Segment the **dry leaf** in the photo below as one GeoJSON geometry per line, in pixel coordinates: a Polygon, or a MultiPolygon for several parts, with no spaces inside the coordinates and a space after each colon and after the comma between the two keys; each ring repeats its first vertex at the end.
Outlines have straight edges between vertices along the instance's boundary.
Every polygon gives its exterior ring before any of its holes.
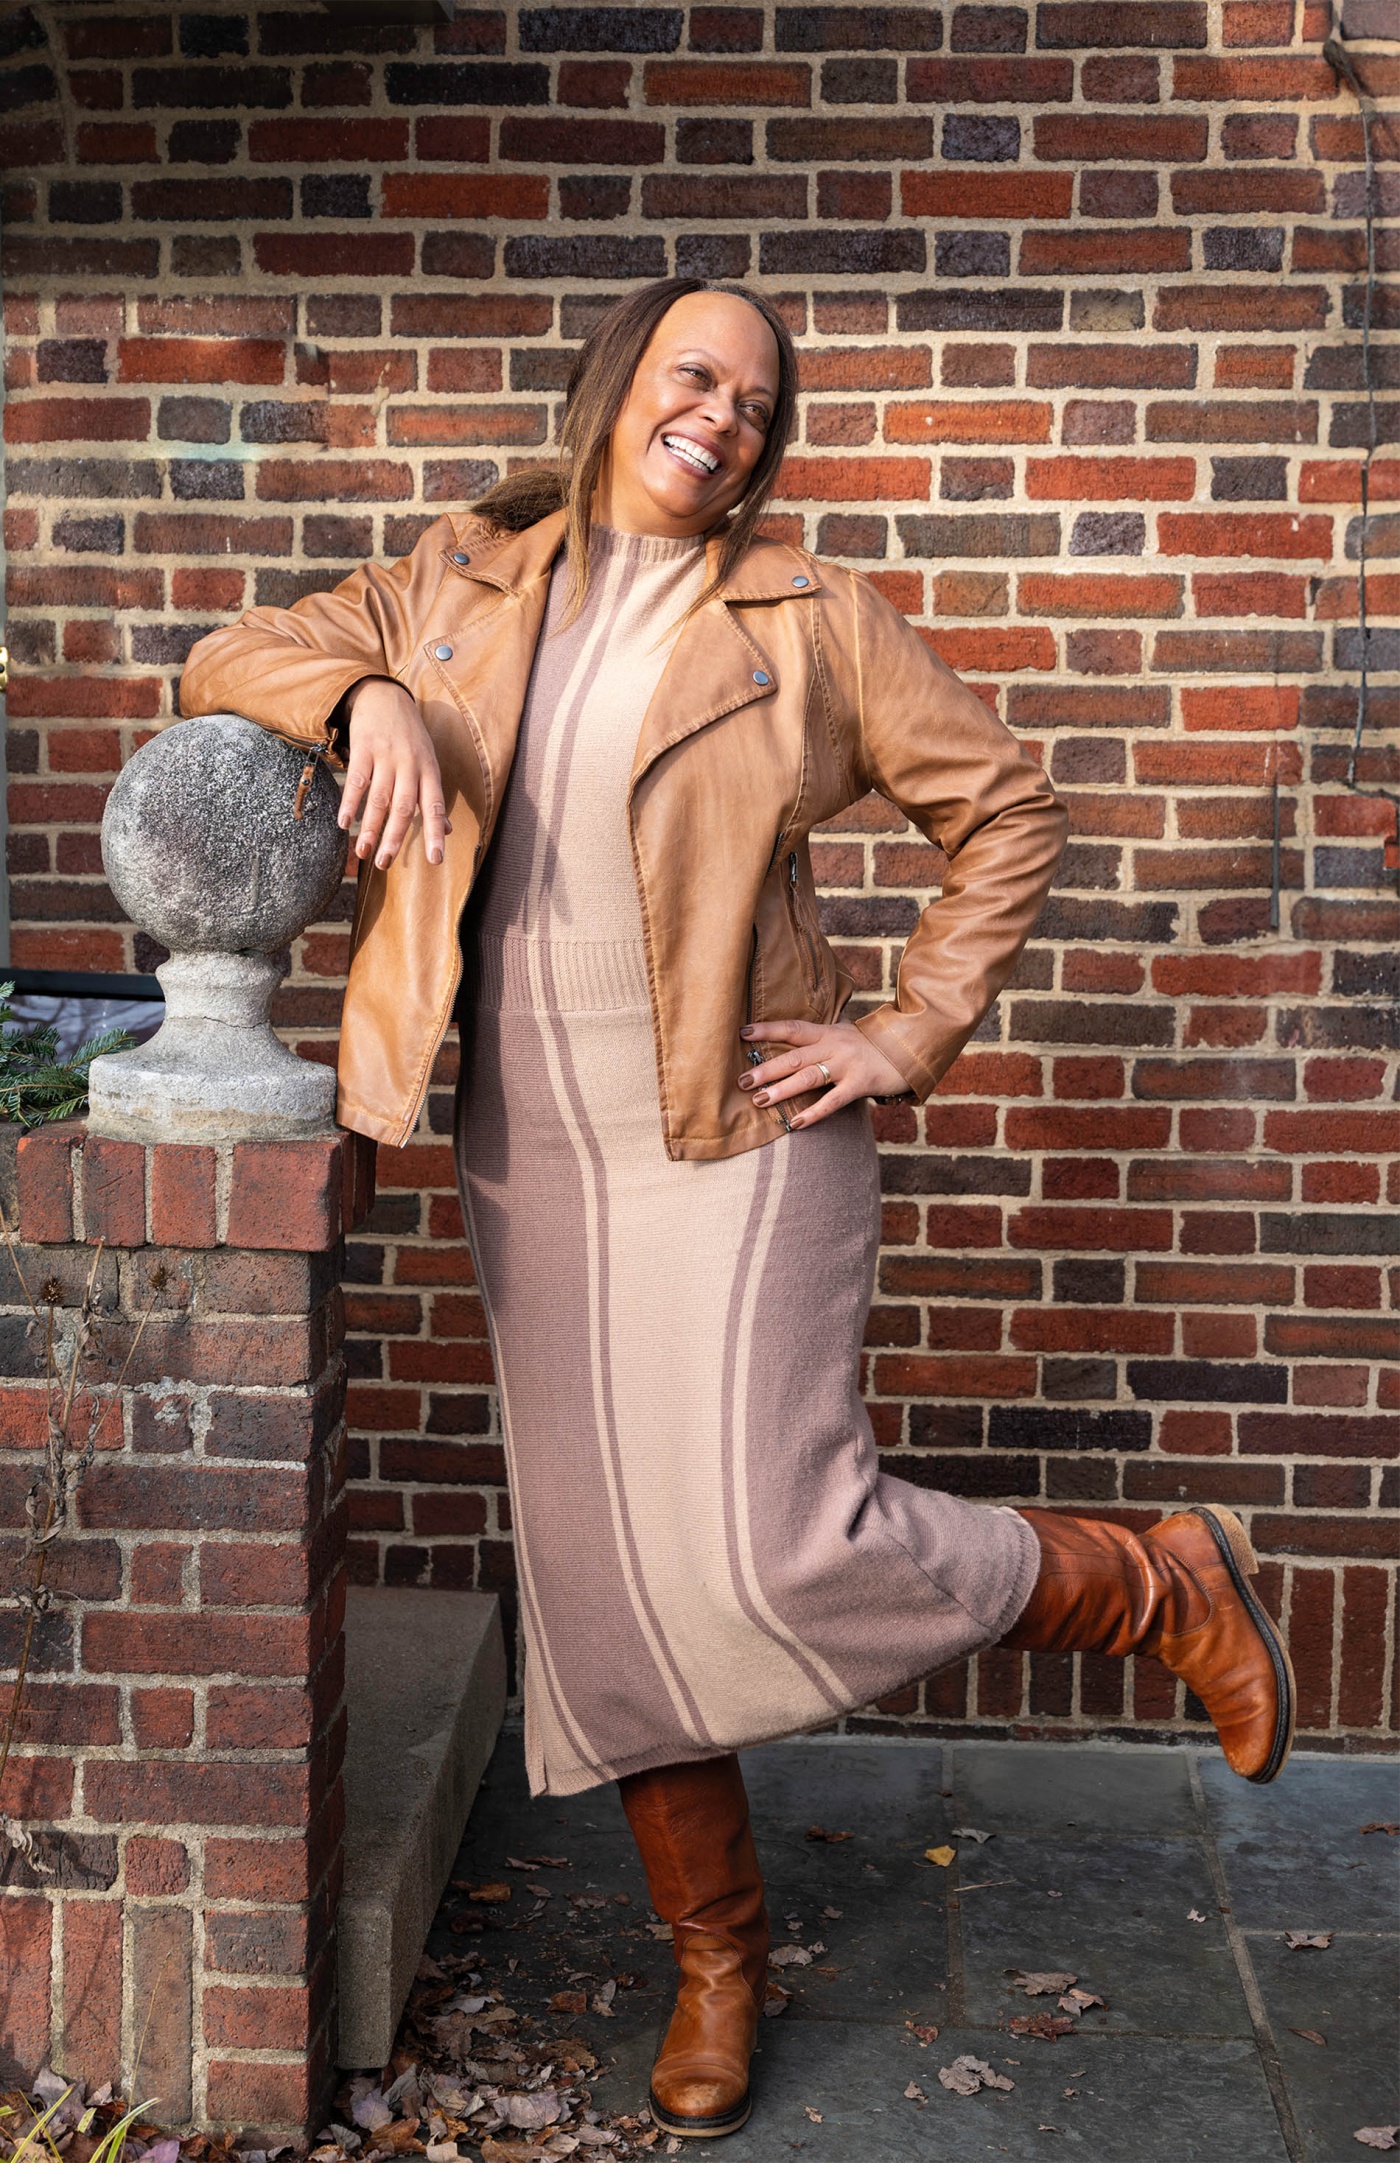
{"type": "Polygon", "coordinates": [[[808,2120],[814,2124],[821,2124],[823,2120],[823,2114],[817,2111],[810,2106],[804,2106],[804,2114],[808,2120]]]}
{"type": "Polygon", "coordinates": [[[937,1847],[932,1847],[925,1850],[925,1859],[946,1869],[956,1858],[956,1850],[950,1846],[944,1845],[937,1847]]]}
{"type": "Polygon", "coordinates": [[[996,2072],[985,2062],[967,2053],[955,2059],[951,2066],[939,2069],[938,2077],[941,2084],[952,2092],[963,2095],[972,2095],[984,2087],[1010,2091],[1016,2085],[1008,2078],[996,2072]]]}
{"type": "Polygon", "coordinates": [[[537,1854],[522,1858],[507,1856],[505,1860],[507,1867],[521,1870],[539,1868],[561,1869],[569,1867],[568,1858],[541,1854],[537,1854]]]}
{"type": "Polygon", "coordinates": [[[1292,2028],[1290,2032],[1319,2046],[1326,2047],[1326,2037],[1318,2031],[1308,2028],[1292,2028]]]}
{"type": "Polygon", "coordinates": [[[1394,1836],[1400,1835],[1400,1822],[1390,1821],[1372,1821],[1359,1828],[1362,1834],[1380,1833],[1385,1835],[1394,1836]]]}
{"type": "Polygon", "coordinates": [[[1031,2015],[1013,2016],[1008,2024],[1013,2034],[1029,2036],[1054,2043],[1059,2037],[1074,2033],[1074,2022],[1069,2018],[1044,2012],[1031,2015]]]}
{"type": "Polygon", "coordinates": [[[579,1991],[563,1991],[553,1995],[549,2002],[551,2011],[572,2015],[583,2014],[587,2009],[586,1993],[579,1991]]]}
{"type": "Polygon", "coordinates": [[[671,1941],[673,1937],[672,1925],[665,1923],[650,1923],[645,1926],[649,1934],[657,1940],[671,1941]]]}
{"type": "Polygon", "coordinates": [[[791,2000],[793,1994],[770,1980],[766,1986],[763,2007],[765,2017],[776,2017],[782,2014],[791,2000]]]}
{"type": "Polygon", "coordinates": [[[810,1843],[840,1844],[853,1839],[853,1833],[848,1830],[830,1831],[814,1823],[807,1831],[804,1837],[810,1843]]]}
{"type": "Polygon", "coordinates": [[[1394,2150],[1397,2146],[1397,2135],[1400,2135],[1400,2125],[1364,2127],[1357,2130],[1353,2137],[1360,2144],[1379,2150],[1394,2150]]]}
{"type": "Polygon", "coordinates": [[[1022,1990],[1027,1996],[1050,1995],[1058,1996],[1074,1986],[1078,1979],[1074,1973],[1059,1971],[1022,1971],[1018,1969],[1004,1970],[1012,1979],[1010,1988],[1022,1990]]]}
{"type": "Polygon", "coordinates": [[[906,2021],[905,2026],[918,2040],[921,2048],[927,2048],[930,2043],[938,2038],[939,2030],[936,2025],[920,2025],[910,2021],[906,2021]]]}
{"type": "Polygon", "coordinates": [[[355,2124],[365,2130],[373,2132],[391,2123],[394,2115],[380,2091],[373,2089],[357,2098],[352,2107],[352,2117],[355,2124]]]}
{"type": "Polygon", "coordinates": [[[470,1889],[468,1895],[470,1901],[487,1904],[498,1904],[509,1901],[512,1896],[512,1886],[503,1882],[493,1882],[470,1889]]]}
{"type": "Polygon", "coordinates": [[[923,2102],[928,2101],[925,2093],[912,2079],[904,2090],[903,2095],[907,2099],[923,2102]]]}
{"type": "Polygon", "coordinates": [[[1304,1949],[1308,1948],[1327,1949],[1330,1945],[1332,1938],[1332,1931],[1319,1932],[1289,1931],[1284,1934],[1284,1941],[1288,1949],[1304,1949]]]}
{"type": "Polygon", "coordinates": [[[969,1839],[979,1844],[984,1844],[995,1835],[969,1826],[952,1828],[952,1837],[969,1839]]]}
{"type": "Polygon", "coordinates": [[[798,1967],[811,1965],[813,1955],[803,1947],[794,1945],[783,1945],[771,1951],[768,1957],[768,1964],[774,1968],[798,1967]]]}
{"type": "Polygon", "coordinates": [[[1058,2001],[1062,2010],[1068,2013],[1077,2015],[1096,2005],[1106,2010],[1106,2002],[1102,1996],[1075,1987],[1064,1995],[1058,2001]]]}
{"type": "Polygon", "coordinates": [[[1208,1918],[1193,1907],[1188,1912],[1186,1919],[1193,1923],[1205,1923],[1208,1918]]]}
{"type": "Polygon", "coordinates": [[[842,1918],[843,1911],[829,1905],[824,1907],[821,1912],[823,1918],[834,1920],[842,1918]]]}
{"type": "Polygon", "coordinates": [[[533,2131],[554,2124],[564,2112],[558,2092],[551,2088],[545,2088],[533,2094],[511,2094],[500,2098],[500,2105],[510,2125],[519,2130],[533,2131]]]}

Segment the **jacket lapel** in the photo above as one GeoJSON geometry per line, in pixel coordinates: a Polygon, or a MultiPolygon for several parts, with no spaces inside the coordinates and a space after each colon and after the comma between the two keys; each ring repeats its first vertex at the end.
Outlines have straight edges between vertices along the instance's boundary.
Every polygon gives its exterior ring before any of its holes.
{"type": "MultiPolygon", "coordinates": [[[[663,752],[725,714],[775,696],[779,687],[776,666],[758,641],[755,619],[740,604],[753,601],[791,601],[819,590],[819,582],[809,559],[779,544],[755,544],[717,594],[683,625],[643,718],[630,786],[632,791],[663,752]]],[[[713,537],[707,545],[707,581],[716,574],[719,542],[713,537]]]]}

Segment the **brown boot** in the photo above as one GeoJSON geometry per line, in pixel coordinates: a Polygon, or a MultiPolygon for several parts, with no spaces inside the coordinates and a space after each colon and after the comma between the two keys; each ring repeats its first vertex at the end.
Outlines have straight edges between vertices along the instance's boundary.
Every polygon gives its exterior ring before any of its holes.
{"type": "Polygon", "coordinates": [[[769,1933],[760,1872],[749,1823],[747,1799],[738,1760],[732,1755],[625,1776],[619,1783],[621,1799],[640,1852],[654,1909],[672,1926],[674,1953],[681,1976],[676,2006],[653,2071],[649,2102],[654,2120],[667,2133],[705,2139],[737,2131],[750,2114],[749,2069],[766,1982],[769,1933]]]}
{"type": "Polygon", "coordinates": [[[1275,1779],[1286,1761],[1293,1737],[1295,1689],[1288,1649],[1246,1581],[1259,1567],[1243,1525],[1231,1511],[1204,1507],[1174,1515],[1140,1536],[1108,1521],[1030,1509],[1021,1512],[1039,1535],[1041,1571],[1027,1606],[1003,1644],[1020,1649],[1154,1655],[1183,1680],[1204,1704],[1216,1728],[1226,1760],[1234,1771],[1259,1784],[1275,1779]]]}

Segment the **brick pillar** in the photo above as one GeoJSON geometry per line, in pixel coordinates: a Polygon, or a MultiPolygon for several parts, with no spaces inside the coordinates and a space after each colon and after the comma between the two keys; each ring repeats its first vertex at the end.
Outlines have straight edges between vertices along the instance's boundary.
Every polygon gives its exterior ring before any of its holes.
{"type": "MultiPolygon", "coordinates": [[[[33,2075],[42,2061],[89,2082],[128,2081],[161,2123],[300,2136],[324,2103],[333,2065],[334,1919],[342,1852],[344,1457],[341,1244],[372,1198],[372,1149],[355,1137],[204,1148],[97,1140],[78,1122],[0,1141],[0,1195],[41,1320],[31,1318],[9,1257],[0,1253],[0,1501],[7,1592],[19,1580],[24,1507],[45,1431],[48,1309],[65,1372],[83,1286],[94,1266],[96,1332],[81,1364],[79,1436],[93,1396],[109,1399],[94,1455],[48,1569],[55,1603],[39,1629],[22,1718],[0,1805],[34,1834],[49,1875],[0,1846],[0,1963],[12,1983],[0,2017],[0,2076],[33,2075]],[[146,1323],[119,1396],[114,1387],[141,1315],[146,1323]]],[[[0,1607],[0,1677],[12,1678],[22,1614],[0,1607]]]]}

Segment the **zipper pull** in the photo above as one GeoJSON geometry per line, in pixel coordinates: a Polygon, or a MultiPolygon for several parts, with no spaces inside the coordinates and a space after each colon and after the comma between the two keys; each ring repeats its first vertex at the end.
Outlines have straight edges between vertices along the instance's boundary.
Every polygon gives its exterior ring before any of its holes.
{"type": "Polygon", "coordinates": [[[798,858],[796,850],[789,853],[788,864],[789,885],[795,892],[798,882],[798,858]]]}
{"type": "Polygon", "coordinates": [[[300,822],[304,819],[306,799],[314,782],[320,753],[313,752],[308,758],[301,772],[294,797],[293,816],[295,821],[300,822]]]}

